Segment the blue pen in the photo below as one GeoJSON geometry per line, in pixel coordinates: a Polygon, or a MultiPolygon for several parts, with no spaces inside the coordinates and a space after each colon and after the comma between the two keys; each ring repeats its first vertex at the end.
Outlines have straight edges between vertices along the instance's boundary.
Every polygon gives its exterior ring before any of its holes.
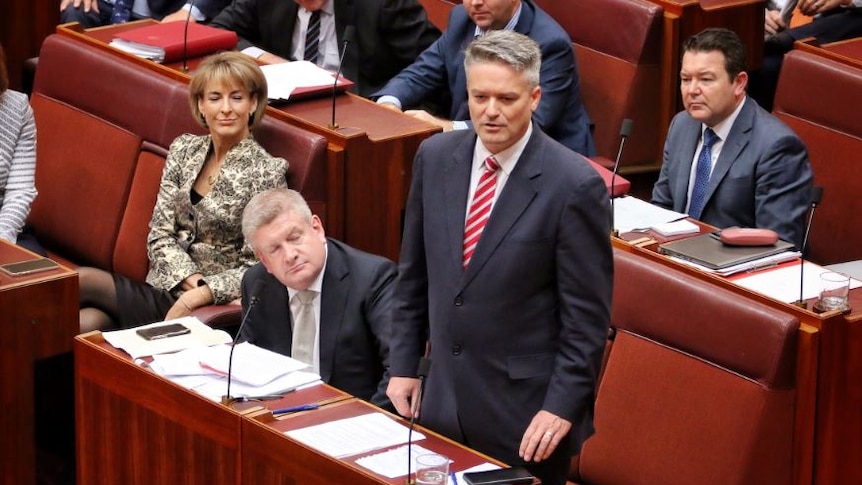
{"type": "Polygon", "coordinates": [[[319,408],[319,404],[311,403],[313,404],[306,404],[290,407],[276,409],[272,411],[273,415],[285,414],[317,409],[319,408]]]}
{"type": "Polygon", "coordinates": [[[450,477],[452,484],[453,485],[458,485],[458,481],[456,475],[457,474],[453,471],[450,471],[450,477]]]}

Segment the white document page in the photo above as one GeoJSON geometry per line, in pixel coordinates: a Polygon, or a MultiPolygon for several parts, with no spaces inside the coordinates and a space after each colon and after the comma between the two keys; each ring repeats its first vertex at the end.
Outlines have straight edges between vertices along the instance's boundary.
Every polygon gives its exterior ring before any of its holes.
{"type": "MultiPolygon", "coordinates": [[[[284,375],[308,367],[305,363],[284,355],[259,347],[247,342],[236,344],[233,354],[231,373],[233,381],[240,382],[254,386],[263,386],[284,375]]],[[[231,346],[218,346],[205,349],[200,356],[200,365],[222,375],[228,374],[231,346]]]]}
{"type": "MultiPolygon", "coordinates": [[[[363,457],[357,460],[356,463],[380,475],[390,478],[394,478],[407,475],[408,471],[407,460],[407,444],[400,447],[376,454],[363,457]]],[[[433,453],[433,452],[414,443],[410,448],[410,464],[415,463],[416,457],[425,454],[433,453]]],[[[411,471],[415,471],[414,467],[411,471]]]]}
{"type": "Polygon", "coordinates": [[[289,62],[265,65],[260,67],[267,81],[269,99],[278,100],[287,100],[296,88],[324,86],[334,85],[334,75],[328,71],[308,61],[293,61],[289,62]]]}
{"type": "Polygon", "coordinates": [[[647,229],[662,224],[683,219],[688,216],[684,214],[659,207],[635,197],[627,196],[614,199],[614,226],[620,233],[624,233],[637,229],[647,229]]]}
{"type": "Polygon", "coordinates": [[[177,319],[145,325],[128,329],[107,332],[103,332],[104,339],[114,347],[126,351],[132,358],[136,358],[177,351],[195,347],[200,348],[228,343],[232,341],[229,334],[221,330],[216,330],[203,323],[195,317],[190,316],[177,319]],[[190,329],[190,333],[182,335],[148,341],[135,332],[140,329],[164,325],[173,323],[180,323],[190,329]]]}
{"type": "MultiPolygon", "coordinates": [[[[786,267],[759,272],[733,280],[738,285],[785,303],[791,303],[797,301],[800,297],[800,264],[794,264],[786,267]]],[[[802,299],[818,298],[820,289],[820,274],[829,270],[813,263],[805,261],[804,265],[802,299]]],[[[851,278],[850,283],[850,289],[861,287],[862,282],[851,278]]]]}
{"type": "MultiPolygon", "coordinates": [[[[408,428],[381,413],[371,413],[354,417],[332,421],[318,425],[285,432],[290,437],[323,453],[333,457],[340,458],[382,448],[407,443],[408,439],[408,428]]],[[[414,429],[413,434],[413,441],[420,441],[426,437],[414,429]]]]}

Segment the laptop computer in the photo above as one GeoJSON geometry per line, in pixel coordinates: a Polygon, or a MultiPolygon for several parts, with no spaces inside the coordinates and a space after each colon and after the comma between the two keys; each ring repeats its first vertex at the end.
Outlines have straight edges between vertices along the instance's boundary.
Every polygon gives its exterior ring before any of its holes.
{"type": "Polygon", "coordinates": [[[772,245],[764,246],[732,246],[726,245],[720,241],[716,233],[709,233],[661,244],[658,249],[660,253],[690,261],[714,270],[720,270],[738,264],[744,263],[794,249],[794,244],[781,240],[772,245]]]}

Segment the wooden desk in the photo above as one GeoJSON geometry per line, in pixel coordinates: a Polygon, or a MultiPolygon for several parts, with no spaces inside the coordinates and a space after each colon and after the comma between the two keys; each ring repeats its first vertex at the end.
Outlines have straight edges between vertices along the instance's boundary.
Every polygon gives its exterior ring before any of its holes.
{"type": "Polygon", "coordinates": [[[807,309],[775,300],[741,287],[725,278],[709,274],[676,262],[656,252],[657,243],[640,248],[614,237],[614,247],[637,254],[656,262],[693,275],[743,296],[794,315],[801,321],[798,348],[797,375],[797,402],[794,453],[794,483],[825,485],[840,483],[862,483],[862,463],[858,458],[862,452],[862,384],[862,289],[851,290],[851,314],[836,312],[819,314],[812,311],[813,300],[809,300],[807,309]]]}
{"type": "MultiPolygon", "coordinates": [[[[307,485],[324,484],[403,484],[404,478],[387,480],[355,464],[356,456],[341,460],[326,456],[287,437],[283,431],[380,410],[329,386],[323,385],[286,394],[282,399],[263,403],[269,409],[335,399],[341,400],[310,412],[296,414],[284,419],[273,419],[271,413],[260,410],[245,414],[205,398],[135,364],[127,354],[110,346],[98,331],[75,337],[77,450],[78,454],[77,484],[101,483],[149,485],[155,483],[274,485],[288,483],[307,485]]],[[[440,452],[454,459],[453,469],[459,471],[487,461],[495,461],[422,428],[427,438],[419,442],[423,447],[440,452]]]]}
{"type": "MultiPolygon", "coordinates": [[[[336,96],[336,128],[332,128],[332,97],[299,100],[281,105],[268,107],[267,115],[322,135],[328,139],[327,190],[327,212],[324,216],[327,234],[363,250],[397,260],[400,248],[403,214],[411,177],[413,158],[421,141],[440,131],[439,127],[383,107],[356,95],[348,93],[336,96]]],[[[58,33],[87,43],[123,62],[132,62],[145,67],[157,75],[169,76],[187,83],[190,75],[181,72],[179,64],[163,65],[141,59],[107,46],[117,31],[135,28],[153,21],[142,21],[121,25],[84,30],[74,23],[58,26],[58,33]]],[[[199,60],[189,62],[192,70],[199,60]]]]}
{"type": "Polygon", "coordinates": [[[746,46],[746,57],[749,70],[758,68],[762,63],[764,30],[765,0],[648,0],[663,7],[664,11],[664,29],[661,70],[660,117],[658,121],[660,128],[659,136],[663,143],[672,117],[682,109],[679,77],[682,43],[689,37],[708,27],[725,27],[737,33],[746,46]]]}
{"type": "MultiPolygon", "coordinates": [[[[64,267],[19,277],[12,277],[0,272],[0,325],[4,334],[0,342],[0,401],[4,409],[0,413],[0,483],[13,485],[36,484],[35,420],[34,399],[34,366],[38,360],[71,351],[73,338],[78,332],[78,294],[77,273],[64,267]]],[[[34,259],[38,256],[22,248],[0,240],[0,264],[34,259]]]]}

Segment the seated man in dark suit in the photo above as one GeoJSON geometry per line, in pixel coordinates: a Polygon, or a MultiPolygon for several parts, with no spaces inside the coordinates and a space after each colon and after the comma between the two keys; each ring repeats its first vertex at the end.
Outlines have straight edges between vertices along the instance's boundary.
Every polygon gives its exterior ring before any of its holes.
{"type": "Polygon", "coordinates": [[[322,224],[298,192],[286,188],[261,192],[251,199],[243,213],[243,234],[261,262],[247,271],[242,281],[243,313],[248,312],[250,292],[258,280],[266,282],[242,329],[239,339],[307,363],[329,384],[382,407],[392,409],[386,393],[389,373],[388,364],[393,283],[397,277],[394,263],[384,258],[359,251],[335,240],[326,238],[322,224]]]}
{"type": "Polygon", "coordinates": [[[193,6],[187,4],[185,0],[62,0],[60,4],[60,23],[77,22],[86,28],[95,27],[145,18],[149,18],[173,20],[186,20],[188,12],[186,9],[191,9],[193,14],[192,20],[202,21],[213,18],[223,8],[230,4],[230,0],[196,0],[193,6]]]}
{"type": "Polygon", "coordinates": [[[447,89],[452,101],[447,120],[420,110],[408,110],[407,113],[438,125],[445,131],[470,128],[464,64],[464,50],[469,43],[489,30],[512,30],[530,37],[539,44],[542,56],[540,79],[542,100],[532,117],[544,132],[574,151],[587,156],[595,155],[595,149],[590,131],[590,121],[581,97],[578,70],[570,38],[559,24],[530,0],[486,0],[480,3],[465,0],[462,5],[453,7],[446,32],[410,66],[395,77],[382,89],[372,96],[380,103],[403,109],[416,107],[447,89]]]}
{"type": "Polygon", "coordinates": [[[266,63],[284,62],[288,60],[309,60],[332,72],[337,70],[346,27],[355,26],[355,38],[344,54],[343,75],[356,83],[355,91],[365,97],[380,88],[393,76],[410,63],[439,36],[439,31],[428,22],[424,9],[416,0],[364,0],[354,7],[354,0],[236,0],[212,21],[211,25],[236,32],[240,38],[239,48],[266,63]],[[309,24],[316,34],[313,41],[308,33],[309,24]],[[317,42],[313,52],[305,47],[317,42]]]}
{"type": "Polygon", "coordinates": [[[806,149],[799,137],[788,127],[746,96],[747,77],[744,46],[736,34],[726,29],[707,29],[684,42],[681,66],[681,93],[685,109],[672,120],[665,143],[663,164],[652,194],[652,203],[681,212],[687,212],[691,217],[721,228],[732,226],[767,228],[776,231],[782,239],[801,247],[806,215],[811,195],[812,173],[806,149]]]}

